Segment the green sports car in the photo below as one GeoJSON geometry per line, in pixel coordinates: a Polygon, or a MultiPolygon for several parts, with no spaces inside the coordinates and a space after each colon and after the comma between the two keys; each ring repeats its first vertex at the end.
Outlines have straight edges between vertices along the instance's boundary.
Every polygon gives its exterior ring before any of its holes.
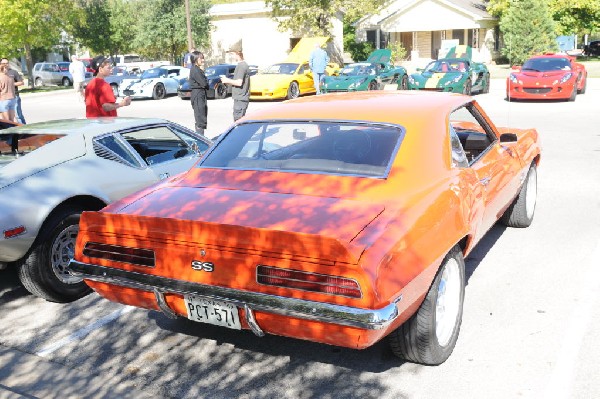
{"type": "MultiPolygon", "coordinates": [[[[463,93],[469,95],[473,92],[489,93],[490,75],[488,69],[483,63],[474,62],[468,57],[458,57],[454,58],[444,58],[431,62],[423,69],[417,69],[418,73],[412,74],[408,77],[408,90],[425,90],[455,92],[463,93]]],[[[398,81],[398,89],[402,84],[398,81]]],[[[456,54],[451,51],[451,55],[456,54]]]]}
{"type": "Polygon", "coordinates": [[[400,66],[395,66],[389,62],[391,55],[391,50],[387,49],[379,49],[370,54],[367,60],[363,62],[353,63],[345,66],[337,76],[325,76],[321,83],[321,89],[322,93],[333,92],[364,91],[369,90],[379,90],[383,89],[385,84],[395,84],[397,81],[406,83],[408,78],[406,69],[400,66]]]}

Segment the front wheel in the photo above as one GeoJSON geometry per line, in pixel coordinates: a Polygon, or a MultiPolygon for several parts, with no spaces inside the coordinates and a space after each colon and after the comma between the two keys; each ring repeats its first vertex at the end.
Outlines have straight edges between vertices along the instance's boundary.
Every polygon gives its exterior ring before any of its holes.
{"type": "Polygon", "coordinates": [[[166,94],[165,88],[163,84],[159,83],[154,87],[152,99],[153,98],[155,100],[159,100],[164,98],[166,94]]]}
{"type": "Polygon", "coordinates": [[[422,304],[413,316],[389,335],[391,350],[398,357],[417,363],[429,365],[438,365],[447,360],[454,348],[458,338],[462,318],[465,287],[465,265],[463,255],[459,247],[455,246],[445,257],[422,304]]]}
{"type": "Polygon", "coordinates": [[[572,91],[571,95],[568,100],[570,102],[574,102],[576,100],[577,94],[577,85],[575,84],[572,91]]]}
{"type": "Polygon", "coordinates": [[[43,86],[43,82],[41,78],[36,78],[34,82],[35,87],[41,87],[43,86]]]}
{"type": "Polygon", "coordinates": [[[399,83],[397,89],[400,90],[408,90],[408,77],[407,75],[403,75],[400,82],[399,83]]]}
{"type": "Polygon", "coordinates": [[[490,75],[488,74],[487,73],[484,77],[484,79],[482,89],[482,93],[485,94],[489,93],[490,89],[490,75]]]}
{"type": "Polygon", "coordinates": [[[376,81],[371,81],[368,86],[367,90],[371,91],[374,90],[378,90],[378,85],[376,81]]]}
{"type": "Polygon", "coordinates": [[[294,99],[299,97],[300,93],[299,87],[297,82],[291,82],[287,93],[287,99],[294,99]]]}
{"type": "Polygon", "coordinates": [[[215,93],[215,99],[222,99],[226,98],[227,94],[227,86],[221,83],[217,83],[214,89],[215,93]]]}
{"type": "Polygon", "coordinates": [[[115,97],[116,99],[119,95],[118,90],[118,85],[116,84],[110,84],[112,90],[115,97]]]}
{"type": "Polygon", "coordinates": [[[53,215],[45,222],[36,239],[30,252],[23,262],[19,267],[18,274],[23,285],[32,294],[52,302],[66,303],[74,301],[90,293],[90,288],[78,277],[72,276],[68,269],[68,265],[74,255],[75,242],[79,228],[79,220],[82,209],[66,209],[53,215]]]}
{"type": "Polygon", "coordinates": [[[70,78],[64,77],[62,80],[62,86],[70,86],[71,84],[70,80],[68,79],[70,78]]]}
{"type": "Polygon", "coordinates": [[[463,94],[467,95],[471,95],[472,84],[470,79],[467,79],[464,86],[463,90],[463,94]]]}
{"type": "Polygon", "coordinates": [[[533,163],[528,171],[526,179],[521,188],[517,196],[502,216],[501,221],[503,224],[509,227],[513,227],[522,228],[530,226],[533,220],[537,198],[537,171],[535,163],[533,163]]]}

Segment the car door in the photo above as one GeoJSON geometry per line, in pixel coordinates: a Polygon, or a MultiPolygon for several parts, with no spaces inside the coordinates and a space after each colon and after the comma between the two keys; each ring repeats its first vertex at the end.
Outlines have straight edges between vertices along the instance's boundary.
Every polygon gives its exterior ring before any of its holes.
{"type": "Polygon", "coordinates": [[[172,94],[176,93],[179,86],[180,79],[182,78],[181,73],[181,69],[177,68],[173,68],[168,70],[167,78],[164,79],[164,83],[167,94],[172,94]]]}
{"type": "Polygon", "coordinates": [[[458,135],[468,160],[469,166],[475,173],[483,190],[484,213],[479,235],[483,235],[499,218],[510,203],[520,188],[523,165],[516,151],[501,145],[497,131],[485,114],[474,101],[453,112],[450,117],[450,126],[458,135]]]}
{"type": "Polygon", "coordinates": [[[298,69],[296,74],[296,78],[298,82],[301,94],[315,92],[314,83],[312,73],[310,73],[310,69],[308,63],[305,63],[300,65],[298,69]]]}
{"type": "Polygon", "coordinates": [[[134,150],[140,162],[146,167],[152,171],[157,180],[164,179],[188,170],[197,161],[199,157],[208,147],[210,142],[186,129],[173,125],[154,125],[143,128],[120,133],[120,137],[134,150]]]}

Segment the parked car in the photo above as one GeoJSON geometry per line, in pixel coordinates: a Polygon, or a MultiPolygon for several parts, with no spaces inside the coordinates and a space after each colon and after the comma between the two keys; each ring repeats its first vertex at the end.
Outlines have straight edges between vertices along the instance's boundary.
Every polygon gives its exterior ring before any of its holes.
{"type": "Polygon", "coordinates": [[[591,41],[589,44],[584,46],[583,54],[587,56],[600,56],[600,41],[591,41]]]}
{"type": "Polygon", "coordinates": [[[62,120],[31,124],[0,130],[0,210],[0,269],[15,265],[25,288],[33,294],[54,302],[72,301],[88,293],[89,289],[80,279],[72,276],[66,268],[72,255],[81,211],[98,210],[111,202],[162,179],[168,179],[188,169],[197,161],[199,155],[209,147],[210,141],[183,127],[162,119],[101,118],[96,119],[62,120]]]}
{"type": "Polygon", "coordinates": [[[537,171],[541,153],[536,129],[498,129],[472,97],[449,93],[383,91],[327,94],[282,102],[246,115],[227,131],[193,168],[180,177],[141,191],[96,212],[83,213],[71,270],[99,294],[113,301],[163,312],[167,315],[234,329],[248,329],[258,336],[273,334],[358,349],[367,348],[388,335],[393,353],[410,361],[426,364],[441,364],[451,353],[459,335],[465,291],[464,258],[499,219],[508,226],[527,227],[532,223],[536,203],[537,171]]]}
{"type": "MultiPolygon", "coordinates": [[[[221,75],[223,75],[232,78],[235,70],[236,65],[232,64],[219,64],[207,68],[205,72],[208,82],[209,88],[207,92],[207,97],[210,99],[222,99],[231,94],[232,90],[231,85],[222,84],[221,75]]],[[[182,99],[190,99],[191,95],[191,91],[188,78],[182,82],[178,90],[178,96],[182,99]]],[[[249,75],[251,76],[256,74],[258,69],[253,65],[249,65],[249,75]]]]}
{"type": "Polygon", "coordinates": [[[514,66],[506,82],[506,97],[507,101],[516,100],[555,100],[559,99],[571,101],[575,101],[577,94],[585,94],[587,85],[587,72],[584,65],[575,61],[575,57],[564,54],[547,53],[542,55],[531,57],[521,66],[514,66]]]}
{"type": "MultiPolygon", "coordinates": [[[[73,83],[73,79],[72,75],[69,70],[69,65],[70,67],[71,62],[58,62],[57,64],[61,73],[69,79],[69,84],[67,85],[72,85],[73,83]]],[[[93,74],[87,71],[87,68],[85,74],[85,79],[91,79],[93,76],[93,74]]]]}
{"type": "MultiPolygon", "coordinates": [[[[291,99],[296,98],[302,95],[316,93],[312,74],[310,70],[308,61],[315,44],[323,45],[327,40],[325,37],[316,37],[312,38],[302,38],[290,53],[284,62],[271,65],[265,70],[251,77],[250,82],[250,100],[291,99]]],[[[326,69],[326,73],[330,75],[337,74],[339,70],[339,66],[335,63],[329,63],[326,69]]]]}
{"type": "Polygon", "coordinates": [[[322,81],[321,89],[323,93],[332,92],[338,92],[372,90],[382,90],[386,84],[396,84],[397,81],[403,82],[404,86],[401,88],[406,90],[407,72],[405,68],[400,66],[396,66],[390,63],[391,55],[391,50],[387,49],[380,49],[373,51],[365,62],[353,63],[346,66],[341,70],[337,76],[326,76],[322,81]]]}
{"type": "MultiPolygon", "coordinates": [[[[485,64],[473,61],[471,55],[471,47],[467,46],[457,46],[449,51],[446,57],[431,62],[423,69],[417,68],[418,73],[411,74],[408,78],[407,88],[410,90],[423,90],[456,92],[469,95],[473,92],[488,93],[490,84],[490,74],[485,64]]],[[[400,80],[398,83],[398,89],[402,88],[400,80]]]]}
{"type": "Polygon", "coordinates": [[[123,80],[119,86],[119,96],[129,96],[133,98],[143,98],[162,99],[171,94],[177,94],[178,89],[183,81],[187,79],[189,75],[189,69],[179,66],[163,66],[145,70],[142,74],[133,78],[129,77],[123,80]]]}
{"type": "Polygon", "coordinates": [[[39,87],[46,85],[57,85],[68,86],[72,85],[72,78],[68,70],[68,62],[66,67],[66,71],[61,69],[58,63],[44,62],[34,64],[32,75],[34,82],[34,86],[39,87]]]}
{"type": "MultiPolygon", "coordinates": [[[[116,98],[119,96],[119,87],[124,79],[134,79],[139,78],[139,74],[129,71],[126,67],[116,66],[112,69],[112,74],[104,79],[107,83],[109,83],[116,98]]],[[[89,82],[94,78],[91,76],[84,81],[84,89],[89,82]]]]}

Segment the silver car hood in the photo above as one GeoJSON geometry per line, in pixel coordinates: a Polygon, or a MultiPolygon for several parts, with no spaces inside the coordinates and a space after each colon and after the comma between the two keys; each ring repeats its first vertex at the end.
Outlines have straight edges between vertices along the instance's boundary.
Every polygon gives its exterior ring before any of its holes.
{"type": "MultiPolygon", "coordinates": [[[[85,138],[81,135],[67,135],[45,145],[33,151],[20,156],[6,155],[0,155],[0,189],[42,171],[76,158],[84,156],[86,152],[85,138]]],[[[58,181],[60,181],[60,176],[56,176],[58,181]]]]}

